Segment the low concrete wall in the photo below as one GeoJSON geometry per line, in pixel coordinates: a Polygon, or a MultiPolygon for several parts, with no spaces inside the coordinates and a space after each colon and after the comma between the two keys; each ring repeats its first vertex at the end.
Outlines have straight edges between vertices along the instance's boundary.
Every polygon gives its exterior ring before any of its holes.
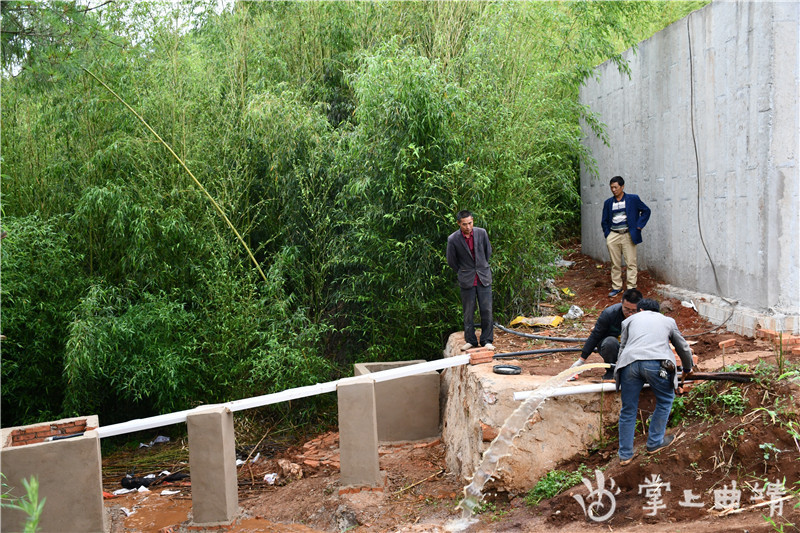
{"type": "MultiPolygon", "coordinates": [[[[438,436],[440,419],[439,402],[440,374],[434,370],[412,376],[376,383],[375,388],[378,440],[382,442],[393,442],[419,440],[438,436]]],[[[424,360],[410,361],[354,364],[354,376],[368,375],[367,374],[425,362],[424,360]]]]}
{"type": "MultiPolygon", "coordinates": [[[[39,483],[39,499],[46,498],[38,529],[40,533],[85,532],[99,532],[108,530],[102,495],[101,460],[99,438],[96,430],[87,431],[82,435],[54,441],[12,445],[12,434],[23,435],[29,430],[75,427],[76,422],[81,427],[98,428],[98,416],[89,416],[26,426],[3,429],[0,438],[3,446],[0,452],[0,462],[12,497],[25,497],[25,492],[21,480],[36,477],[39,483]]],[[[3,508],[0,526],[1,531],[23,531],[26,517],[24,513],[3,508]]],[[[58,429],[53,429],[54,435],[62,432],[58,429]]]]}
{"type": "MultiPolygon", "coordinates": [[[[492,372],[493,363],[447,368],[442,375],[447,397],[443,414],[442,438],[446,449],[446,461],[448,470],[465,480],[471,477],[481,460],[484,452],[509,415],[521,404],[512,398],[515,392],[535,389],[552,376],[499,375],[492,372]]],[[[612,424],[618,420],[620,406],[618,394],[591,393],[547,400],[522,433],[514,442],[516,452],[500,461],[500,472],[493,482],[497,489],[517,493],[530,490],[542,476],[563,460],[585,451],[597,440],[602,424],[612,424]]],[[[457,334],[452,334],[445,350],[445,358],[459,354],[457,334]]],[[[565,368],[573,361],[565,361],[565,368]]],[[[504,363],[515,363],[504,359],[504,363]]]]}

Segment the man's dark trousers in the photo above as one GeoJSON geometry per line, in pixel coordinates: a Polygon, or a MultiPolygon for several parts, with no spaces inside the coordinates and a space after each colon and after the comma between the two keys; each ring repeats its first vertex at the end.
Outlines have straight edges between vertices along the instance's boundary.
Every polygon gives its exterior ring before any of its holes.
{"type": "Polygon", "coordinates": [[[493,343],[492,297],[492,290],[491,286],[483,286],[480,282],[478,284],[468,289],[460,288],[464,322],[464,332],[465,342],[472,344],[473,346],[484,345],[488,343],[493,343]],[[476,302],[480,310],[481,326],[481,336],[479,344],[475,331],[474,316],[476,306],[476,302]]]}

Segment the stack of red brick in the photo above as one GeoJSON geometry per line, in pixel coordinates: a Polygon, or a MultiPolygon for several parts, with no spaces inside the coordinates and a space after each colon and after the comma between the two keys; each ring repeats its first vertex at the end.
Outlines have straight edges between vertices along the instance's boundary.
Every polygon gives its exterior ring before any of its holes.
{"type": "Polygon", "coordinates": [[[483,347],[470,348],[467,352],[470,356],[470,364],[473,365],[491,362],[493,361],[494,351],[483,347]]]}
{"type": "Polygon", "coordinates": [[[48,424],[23,428],[12,431],[10,437],[11,441],[10,446],[20,446],[24,445],[44,442],[46,438],[60,436],[76,435],[97,428],[91,427],[87,427],[87,421],[85,419],[55,424],[48,424]]]}
{"type": "Polygon", "coordinates": [[[784,353],[790,353],[793,355],[800,355],[800,336],[793,335],[785,333],[779,333],[773,330],[765,329],[759,329],[757,332],[757,337],[763,338],[771,342],[777,350],[780,346],[784,353]]]}

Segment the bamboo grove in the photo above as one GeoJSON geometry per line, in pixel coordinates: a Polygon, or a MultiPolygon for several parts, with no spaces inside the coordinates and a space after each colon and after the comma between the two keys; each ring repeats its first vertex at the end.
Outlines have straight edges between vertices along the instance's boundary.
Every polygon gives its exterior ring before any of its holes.
{"type": "MultiPolygon", "coordinates": [[[[579,220],[578,168],[594,166],[581,144],[581,122],[603,137],[602,120],[578,104],[578,89],[596,65],[609,59],[626,69],[618,53],[703,4],[664,2],[44,2],[2,2],[2,245],[2,426],[96,413],[108,423],[331,380],[349,374],[353,362],[436,358],[449,334],[460,329],[460,305],[454,278],[444,259],[446,236],[455,229],[454,212],[467,207],[492,237],[495,310],[498,320],[528,311],[553,273],[558,241],[575,233],[579,220]],[[165,142],[161,143],[120,100],[129,104],[165,142]]],[[[328,419],[330,399],[318,398],[273,409],[268,416],[296,424],[328,419]]]]}

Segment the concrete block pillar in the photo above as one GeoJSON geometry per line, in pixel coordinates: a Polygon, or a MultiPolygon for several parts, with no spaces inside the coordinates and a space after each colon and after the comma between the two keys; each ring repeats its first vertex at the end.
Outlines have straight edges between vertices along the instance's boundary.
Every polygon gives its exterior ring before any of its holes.
{"type": "Polygon", "coordinates": [[[194,525],[210,526],[231,524],[238,515],[238,495],[233,414],[226,406],[208,408],[187,416],[192,492],[192,512],[194,525]]]}
{"type": "Polygon", "coordinates": [[[374,380],[367,378],[359,381],[337,386],[340,448],[340,481],[342,486],[361,486],[376,487],[382,485],[382,478],[379,467],[378,446],[378,437],[374,380]]]}

